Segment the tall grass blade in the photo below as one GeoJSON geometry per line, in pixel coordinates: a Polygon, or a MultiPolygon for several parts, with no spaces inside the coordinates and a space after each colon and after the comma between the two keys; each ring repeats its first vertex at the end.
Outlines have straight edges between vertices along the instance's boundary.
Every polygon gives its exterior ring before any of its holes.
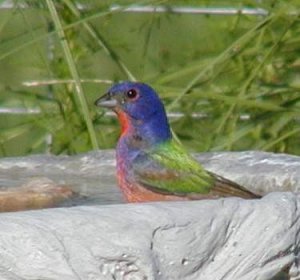
{"type": "Polygon", "coordinates": [[[88,131],[90,139],[93,149],[98,149],[98,144],[96,136],[90,115],[85,96],[80,82],[80,78],[68,43],[57,12],[53,0],[46,0],[50,13],[59,37],[60,41],[71,75],[75,82],[75,89],[77,94],[76,96],[78,99],[81,109],[88,131]]]}

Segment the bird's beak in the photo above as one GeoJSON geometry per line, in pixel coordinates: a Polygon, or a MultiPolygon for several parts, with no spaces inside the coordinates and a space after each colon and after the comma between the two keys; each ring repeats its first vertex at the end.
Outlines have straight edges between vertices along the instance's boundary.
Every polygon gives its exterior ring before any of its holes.
{"type": "Polygon", "coordinates": [[[101,107],[108,108],[112,109],[116,107],[118,104],[117,100],[115,98],[111,97],[109,93],[107,93],[101,97],[100,98],[96,100],[94,104],[101,107]]]}

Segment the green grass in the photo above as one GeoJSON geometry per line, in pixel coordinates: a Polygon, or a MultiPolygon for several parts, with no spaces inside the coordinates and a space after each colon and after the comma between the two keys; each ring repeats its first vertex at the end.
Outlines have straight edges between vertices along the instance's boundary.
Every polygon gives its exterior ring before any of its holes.
{"type": "Polygon", "coordinates": [[[262,150],[300,155],[300,5],[295,1],[266,1],[259,6],[256,1],[118,1],[122,8],[112,11],[108,8],[117,1],[82,1],[90,8],[80,11],[71,0],[53,1],[17,1],[29,5],[26,9],[15,8],[8,10],[0,10],[0,107],[40,108],[41,114],[25,115],[0,115],[0,155],[5,156],[21,155],[44,152],[74,154],[98,148],[113,148],[120,133],[116,119],[104,115],[104,111],[95,108],[93,103],[109,86],[105,81],[136,80],[147,82],[158,90],[169,112],[182,112],[185,116],[169,120],[178,138],[192,151],[246,150],[262,150]],[[243,15],[227,16],[214,16],[166,13],[124,13],[124,8],[133,3],[143,5],[147,4],[176,6],[185,5],[216,7],[258,7],[266,9],[270,14],[264,17],[243,15]],[[48,147],[45,140],[51,134],[52,144],[48,147]],[[193,118],[192,113],[201,113],[205,117],[193,118]],[[37,81],[35,85],[30,87],[23,83],[37,81]]]}

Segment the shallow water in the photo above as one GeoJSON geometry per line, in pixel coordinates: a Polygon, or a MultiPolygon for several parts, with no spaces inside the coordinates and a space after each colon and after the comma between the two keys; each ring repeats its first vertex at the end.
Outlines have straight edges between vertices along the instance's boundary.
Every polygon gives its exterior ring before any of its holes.
{"type": "Polygon", "coordinates": [[[48,178],[58,184],[64,184],[69,186],[79,195],[73,199],[64,202],[61,206],[82,205],[96,205],[122,203],[122,197],[116,183],[115,174],[115,163],[113,150],[103,152],[93,152],[81,155],[73,156],[61,156],[39,155],[27,157],[6,158],[0,160],[0,188],[7,188],[18,187],[36,178],[48,178]]]}
{"type": "MultiPolygon", "coordinates": [[[[123,203],[122,196],[116,184],[115,167],[115,152],[111,150],[105,150],[103,151],[95,151],[84,154],[73,156],[38,155],[25,157],[5,158],[0,159],[0,188],[4,188],[19,187],[23,184],[38,178],[46,178],[51,180],[58,184],[64,184],[70,186],[79,196],[64,202],[61,206],[84,205],[97,205],[123,203]]],[[[232,180],[247,188],[253,192],[262,195],[274,191],[288,191],[299,192],[300,188],[300,157],[283,154],[277,154],[254,151],[240,152],[205,153],[195,155],[198,160],[203,164],[205,168],[224,177],[232,180]]]]}

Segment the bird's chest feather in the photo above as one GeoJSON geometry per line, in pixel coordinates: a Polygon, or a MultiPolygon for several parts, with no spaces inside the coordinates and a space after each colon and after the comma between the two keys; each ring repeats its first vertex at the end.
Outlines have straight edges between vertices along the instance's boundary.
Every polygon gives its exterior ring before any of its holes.
{"type": "Polygon", "coordinates": [[[148,144],[144,141],[143,137],[142,137],[133,130],[128,133],[123,133],[119,139],[116,151],[117,167],[117,173],[118,177],[125,177],[129,181],[134,181],[134,173],[133,164],[135,159],[139,156],[144,153],[144,151],[148,148],[148,144]]]}
{"type": "Polygon", "coordinates": [[[134,158],[137,156],[138,152],[131,149],[128,145],[128,141],[127,137],[123,136],[119,140],[116,151],[117,169],[117,175],[118,183],[123,192],[127,190],[126,189],[130,188],[131,184],[133,184],[134,180],[134,175],[132,165],[134,158]]]}
{"type": "Polygon", "coordinates": [[[124,197],[127,202],[167,201],[186,200],[188,198],[172,195],[168,195],[154,192],[144,187],[136,181],[133,165],[134,160],[140,155],[141,155],[142,151],[138,149],[133,149],[128,143],[128,139],[121,137],[118,144],[116,157],[117,159],[117,179],[119,187],[120,187],[124,197]]]}
{"type": "Polygon", "coordinates": [[[126,201],[129,202],[135,202],[139,200],[133,198],[135,197],[138,198],[140,195],[139,187],[136,181],[134,176],[134,172],[132,164],[137,152],[133,151],[120,139],[118,145],[116,154],[117,164],[117,178],[118,184],[126,201]]]}

